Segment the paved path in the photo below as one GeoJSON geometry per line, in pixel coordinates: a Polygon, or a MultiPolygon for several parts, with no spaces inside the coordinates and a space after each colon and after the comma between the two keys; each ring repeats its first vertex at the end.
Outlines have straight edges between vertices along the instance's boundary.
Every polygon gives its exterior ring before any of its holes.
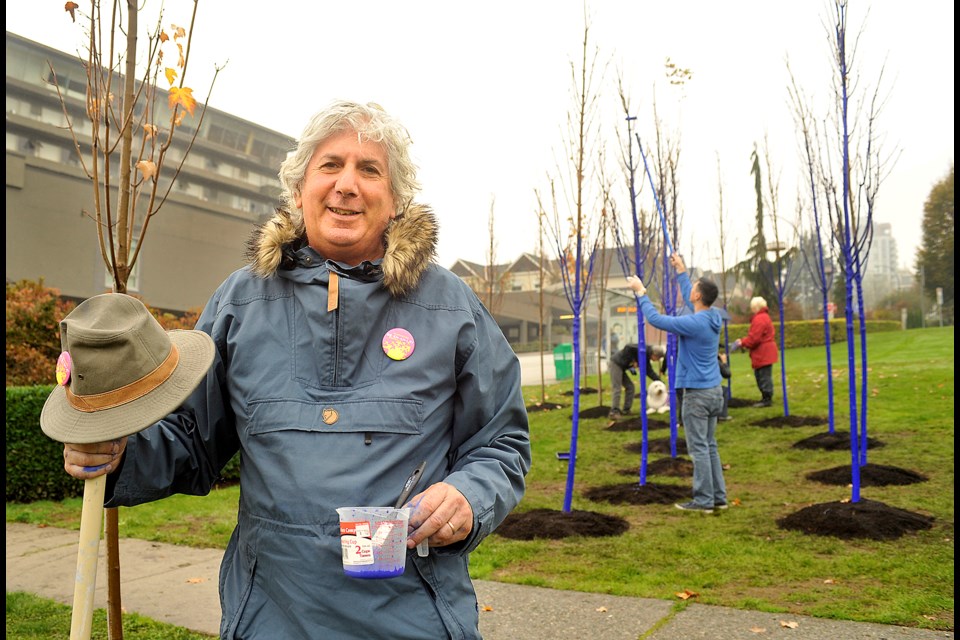
{"type": "MultiPolygon", "coordinates": [[[[485,640],[583,640],[591,637],[606,640],[878,640],[937,640],[954,638],[954,632],[938,632],[875,624],[834,621],[787,614],[774,614],[695,604],[675,613],[678,602],[556,590],[477,580],[475,585],[481,610],[480,627],[485,640]]],[[[203,550],[131,539],[120,539],[122,608],[126,611],[216,637],[219,631],[218,569],[222,554],[221,550],[203,550]]],[[[79,535],[76,531],[14,523],[6,523],[6,590],[33,593],[68,605],[72,604],[79,535]]],[[[105,571],[102,546],[95,601],[97,608],[106,607],[105,571]]]]}

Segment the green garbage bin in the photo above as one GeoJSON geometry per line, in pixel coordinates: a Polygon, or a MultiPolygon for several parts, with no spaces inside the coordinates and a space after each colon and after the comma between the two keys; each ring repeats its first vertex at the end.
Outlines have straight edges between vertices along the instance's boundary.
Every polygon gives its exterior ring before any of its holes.
{"type": "Polygon", "coordinates": [[[573,347],[571,343],[560,343],[554,349],[553,353],[555,368],[555,376],[557,380],[563,380],[571,378],[573,373],[573,347]]]}

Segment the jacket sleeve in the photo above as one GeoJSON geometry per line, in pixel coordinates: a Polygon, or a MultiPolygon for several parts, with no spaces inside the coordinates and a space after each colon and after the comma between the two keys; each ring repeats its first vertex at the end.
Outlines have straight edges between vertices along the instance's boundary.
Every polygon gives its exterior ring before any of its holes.
{"type": "Polygon", "coordinates": [[[454,445],[449,463],[451,471],[444,480],[457,488],[469,502],[474,514],[474,527],[469,536],[460,543],[434,549],[439,554],[470,552],[495,530],[520,501],[525,491],[525,477],[530,468],[531,458],[528,419],[521,388],[519,360],[507,342],[497,324],[482,305],[477,304],[474,310],[475,332],[458,358],[457,393],[454,421],[454,445]]]}
{"type": "Polygon", "coordinates": [[[153,425],[129,438],[120,470],[108,476],[105,507],[131,506],[156,500],[178,493],[190,495],[207,495],[217,481],[224,466],[240,448],[226,390],[224,348],[213,321],[216,314],[216,293],[201,315],[196,328],[212,335],[216,348],[213,363],[205,378],[178,410],[153,425]]]}
{"type": "Polygon", "coordinates": [[[661,379],[654,367],[652,362],[647,355],[646,368],[646,374],[651,380],[656,381],[661,381],[661,379]]]}
{"type": "Polygon", "coordinates": [[[764,324],[761,312],[754,315],[751,321],[747,336],[741,339],[741,347],[749,350],[754,349],[764,341],[764,324]]]}

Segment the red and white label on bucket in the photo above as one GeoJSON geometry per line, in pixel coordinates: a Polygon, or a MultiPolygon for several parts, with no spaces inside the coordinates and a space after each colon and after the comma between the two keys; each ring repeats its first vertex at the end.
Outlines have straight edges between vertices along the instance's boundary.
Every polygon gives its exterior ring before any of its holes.
{"type": "Polygon", "coordinates": [[[356,522],[341,522],[340,527],[343,564],[352,566],[361,565],[369,565],[374,563],[373,548],[373,543],[371,539],[371,527],[369,521],[358,521],[356,522]]]}

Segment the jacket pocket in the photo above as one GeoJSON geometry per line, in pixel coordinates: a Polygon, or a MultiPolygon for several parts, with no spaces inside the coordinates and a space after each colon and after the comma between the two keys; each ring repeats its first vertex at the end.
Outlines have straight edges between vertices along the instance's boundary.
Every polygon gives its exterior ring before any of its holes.
{"type": "Polygon", "coordinates": [[[316,402],[289,400],[268,400],[252,402],[249,406],[249,419],[248,432],[252,435],[260,435],[274,432],[295,430],[315,432],[344,433],[371,432],[404,435],[418,435],[422,433],[423,423],[423,402],[416,400],[395,398],[343,399],[332,397],[316,402]]]}

